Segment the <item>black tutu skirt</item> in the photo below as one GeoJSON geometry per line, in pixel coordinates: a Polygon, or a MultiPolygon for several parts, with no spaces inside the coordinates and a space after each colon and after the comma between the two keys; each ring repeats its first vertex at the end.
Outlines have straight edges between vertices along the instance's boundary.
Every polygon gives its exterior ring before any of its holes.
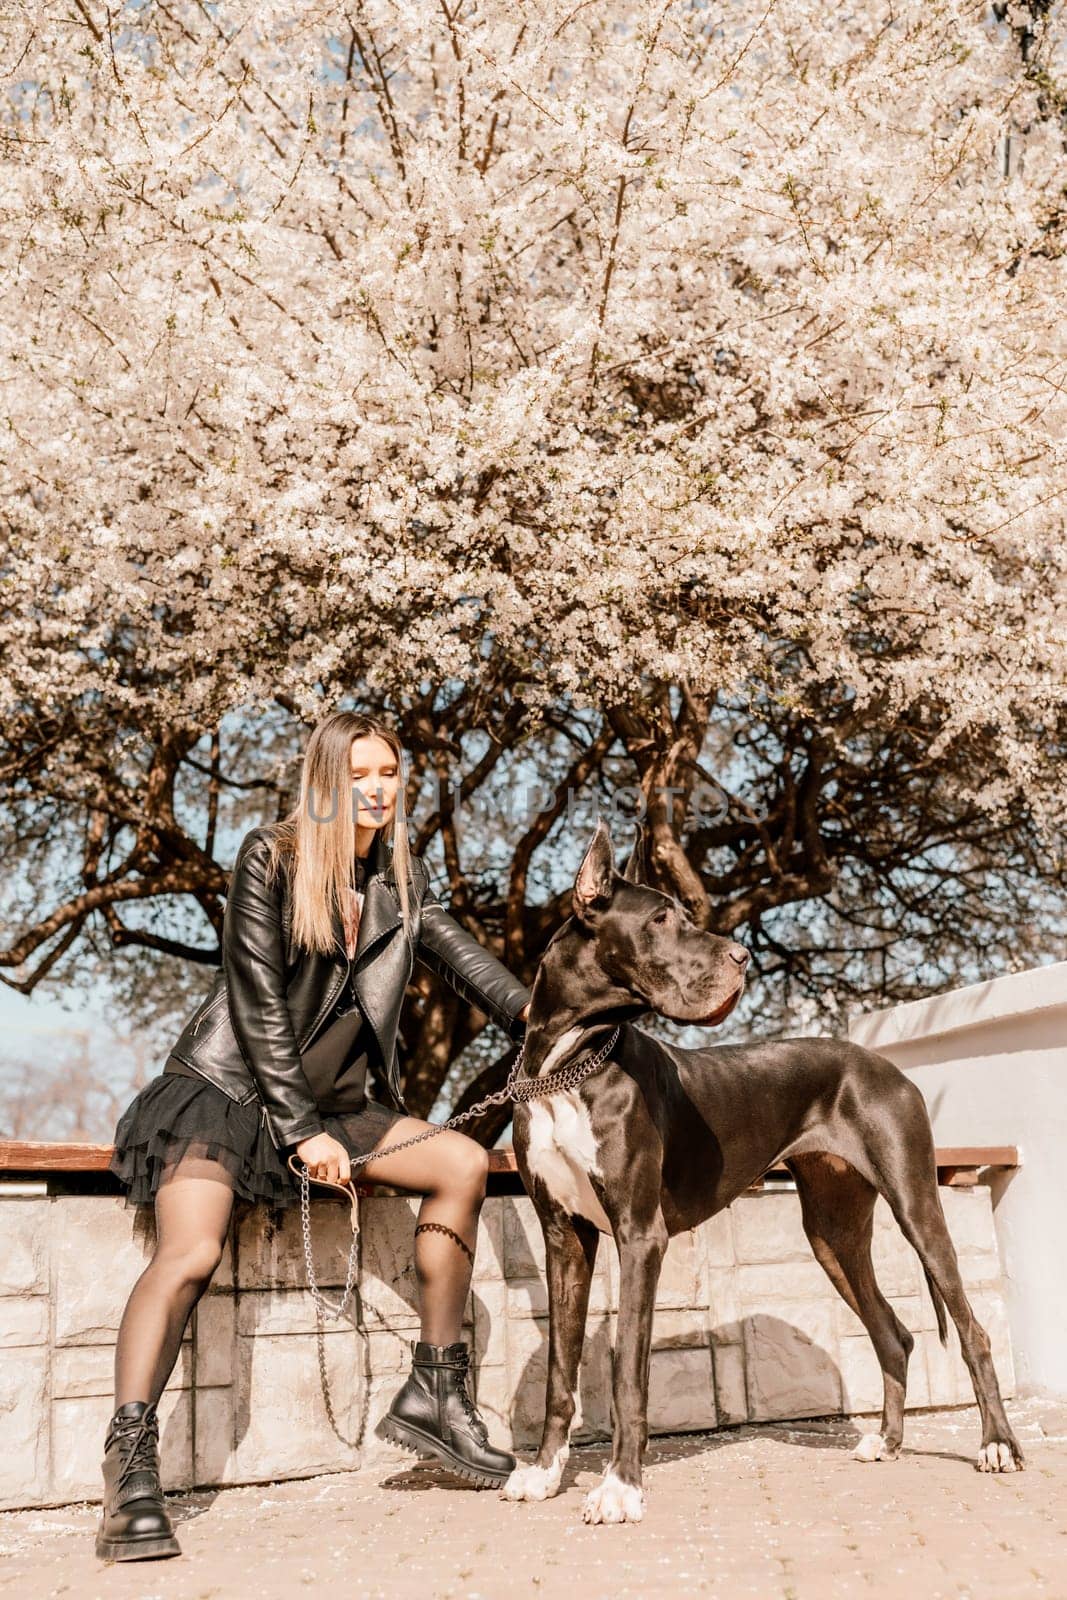
{"type": "MultiPolygon", "coordinates": [[[[299,1185],[287,1167],[285,1155],[274,1146],[257,1101],[242,1106],[205,1079],[163,1072],[140,1090],[120,1118],[114,1135],[114,1151],[109,1168],[124,1187],[127,1206],[152,1204],[164,1170],[181,1163],[183,1172],[191,1176],[224,1177],[239,1199],[284,1208],[299,1201],[299,1185]]],[[[367,1154],[403,1114],[368,1098],[360,1112],[323,1116],[323,1126],[345,1146],[351,1156],[367,1154]]]]}

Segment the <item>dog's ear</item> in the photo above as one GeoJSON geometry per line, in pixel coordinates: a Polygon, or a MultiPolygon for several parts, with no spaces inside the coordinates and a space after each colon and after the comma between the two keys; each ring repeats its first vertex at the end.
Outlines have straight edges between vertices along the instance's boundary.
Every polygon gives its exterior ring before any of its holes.
{"type": "Polygon", "coordinates": [[[635,820],[636,834],[630,855],[622,873],[623,878],[634,885],[647,884],[646,834],[641,820],[635,820]]]}
{"type": "Polygon", "coordinates": [[[573,912],[581,921],[588,921],[609,904],[612,897],[614,870],[614,852],[610,832],[602,818],[599,818],[593,838],[584,855],[576,876],[572,897],[573,912]]]}

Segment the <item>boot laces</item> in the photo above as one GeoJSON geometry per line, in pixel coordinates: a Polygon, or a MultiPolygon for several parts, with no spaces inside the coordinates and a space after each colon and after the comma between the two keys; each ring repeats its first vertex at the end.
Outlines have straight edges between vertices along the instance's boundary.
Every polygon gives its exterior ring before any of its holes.
{"type": "Polygon", "coordinates": [[[157,1471],[158,1422],[154,1414],[144,1416],[132,1425],[118,1428],[116,1434],[123,1460],[118,1482],[123,1485],[133,1473],[140,1470],[157,1471]]]}
{"type": "Polygon", "coordinates": [[[487,1442],[488,1430],[467,1390],[467,1364],[463,1362],[456,1373],[455,1388],[472,1429],[482,1444],[487,1442]]]}

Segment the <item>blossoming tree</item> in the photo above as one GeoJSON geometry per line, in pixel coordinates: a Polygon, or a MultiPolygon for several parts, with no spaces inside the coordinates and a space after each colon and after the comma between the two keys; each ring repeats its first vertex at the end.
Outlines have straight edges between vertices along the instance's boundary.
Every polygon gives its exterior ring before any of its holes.
{"type": "MultiPolygon", "coordinates": [[[[65,850],[70,892],[17,907],[2,958],[24,989],[65,971],[94,928],[137,950],[215,961],[225,873],[214,852],[217,801],[265,778],[254,733],[244,768],[220,756],[221,721],[260,706],[298,730],[346,695],[392,710],[423,773],[442,770],[476,739],[475,789],[521,750],[540,753],[553,783],[639,781],[648,804],[658,878],[708,923],[752,939],[766,978],[781,972],[808,994],[908,994],[943,978],[977,937],[1000,960],[1041,953],[1016,913],[1023,888],[1050,927],[1063,908],[1067,360],[1062,17],[1045,1],[991,8],[965,0],[712,0],[577,0],[309,3],[23,3],[8,20],[0,204],[4,548],[0,563],[0,732],[7,859],[65,850]],[[122,909],[178,894],[197,912],[200,931],[165,936],[122,909]],[[728,792],[712,820],[682,821],[696,784],[728,792]]],[[[531,902],[529,875],[559,816],[550,806],[510,854],[501,891],[472,897],[445,812],[430,819],[464,910],[527,973],[566,899],[531,902]]],[[[431,1100],[450,1055],[446,1040],[423,1088],[431,1100]]]]}

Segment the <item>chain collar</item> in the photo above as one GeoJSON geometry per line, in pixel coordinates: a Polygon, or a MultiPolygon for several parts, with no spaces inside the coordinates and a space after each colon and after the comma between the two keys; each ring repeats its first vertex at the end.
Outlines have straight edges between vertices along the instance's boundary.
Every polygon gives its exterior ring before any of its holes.
{"type": "Polygon", "coordinates": [[[522,1103],[554,1093],[572,1089],[598,1070],[617,1042],[621,1028],[617,1024],[606,1041],[595,1054],[583,1060],[577,1059],[547,1074],[524,1077],[519,1076],[525,1053],[525,1039],[513,1066],[504,1089],[488,1097],[485,1104],[498,1104],[510,1099],[522,1103]]]}

